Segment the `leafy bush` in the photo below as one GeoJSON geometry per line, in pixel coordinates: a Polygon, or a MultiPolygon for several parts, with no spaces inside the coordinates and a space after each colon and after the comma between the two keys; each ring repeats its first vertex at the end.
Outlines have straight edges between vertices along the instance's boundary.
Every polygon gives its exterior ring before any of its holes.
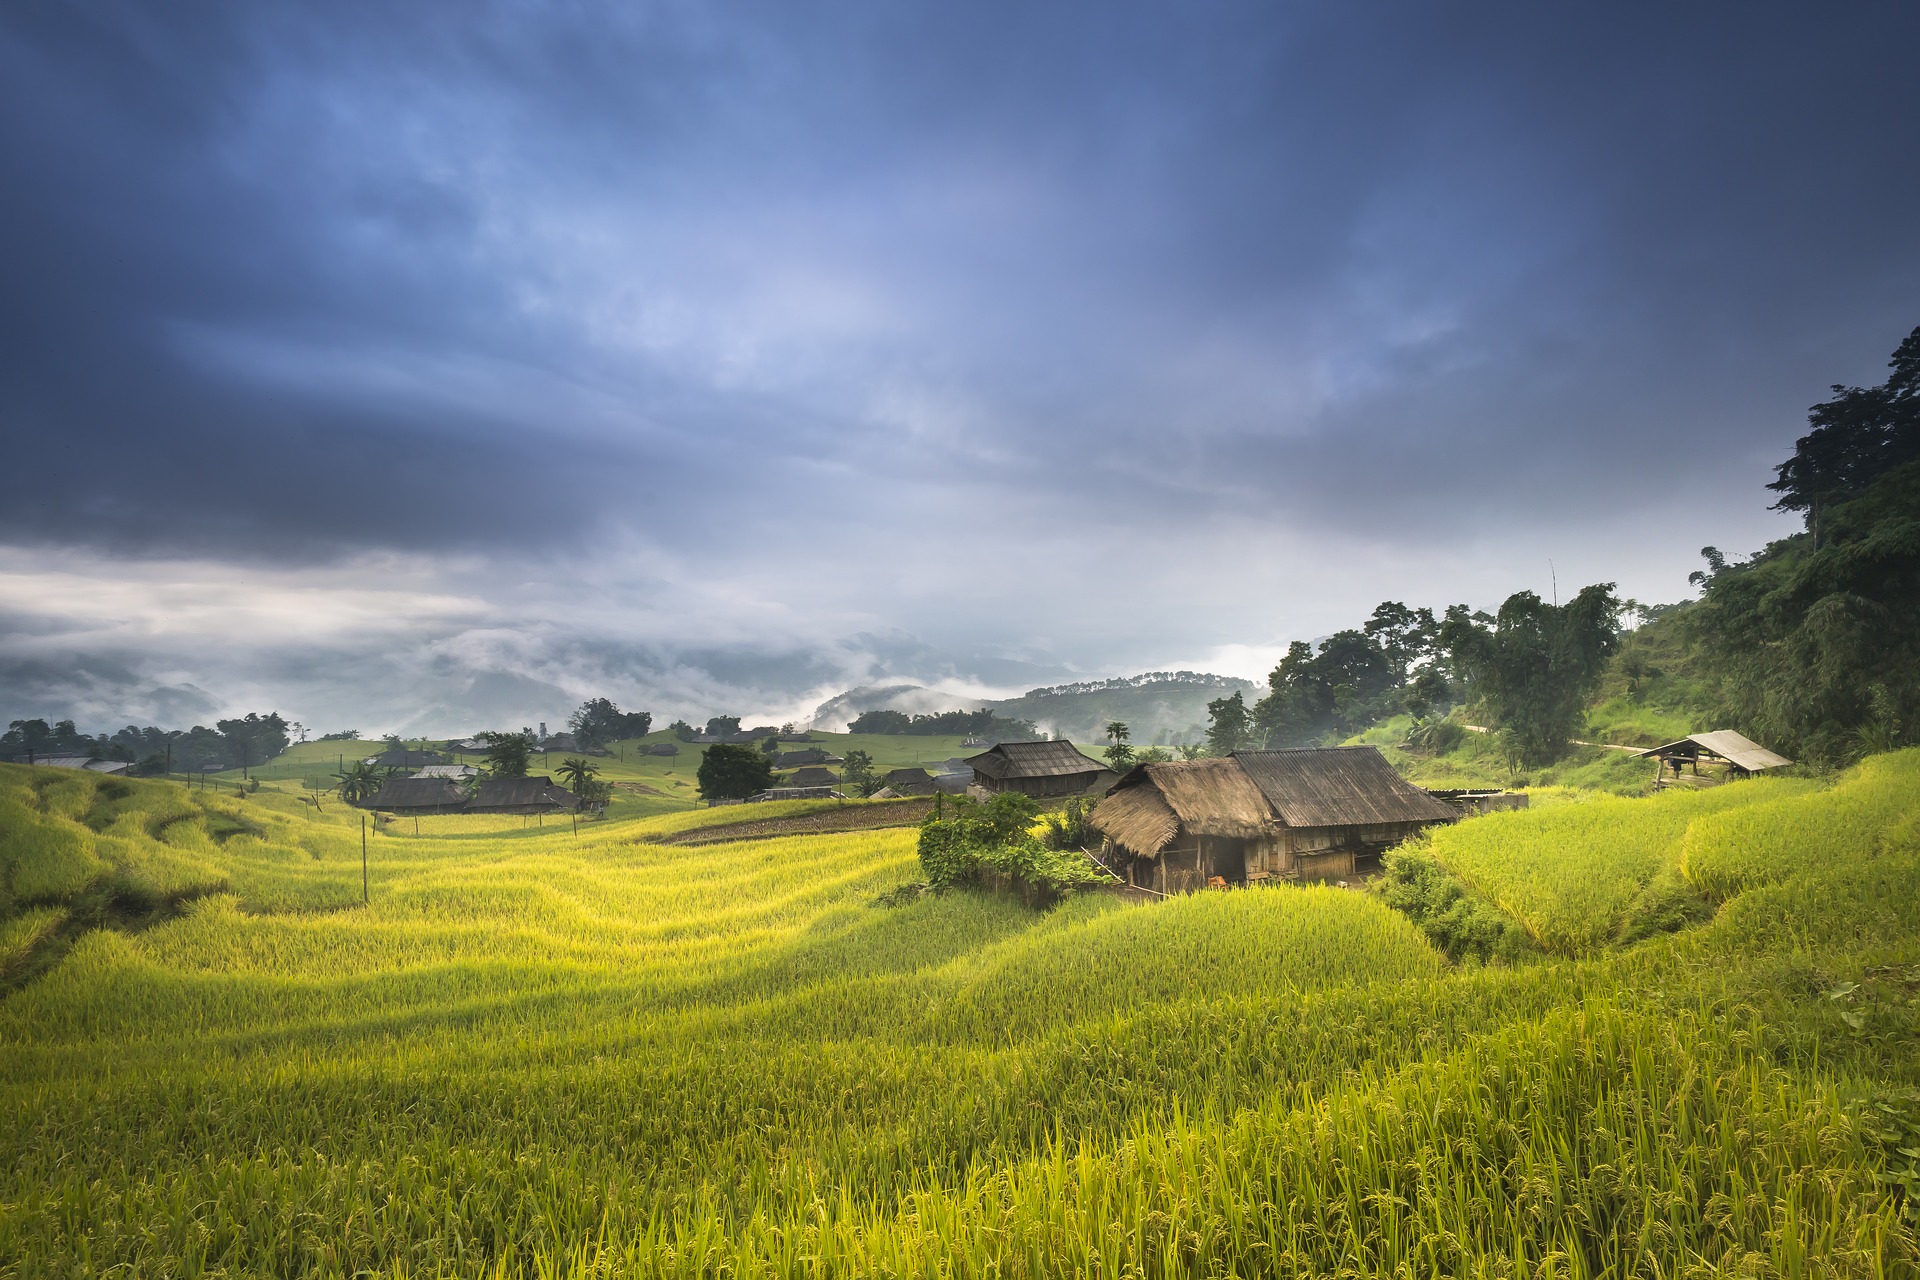
{"type": "MultiPolygon", "coordinates": [[[[983,870],[1007,877],[1036,889],[1042,898],[1057,897],[1083,885],[1097,882],[1105,878],[1071,846],[1056,847],[1031,831],[1039,806],[1030,796],[1004,791],[981,803],[965,797],[936,802],[936,810],[921,824],[918,851],[932,889],[939,890],[980,881],[983,870]]],[[[1078,806],[1065,819],[1049,821],[1049,836],[1075,822],[1084,823],[1084,806],[1078,806]]]]}
{"type": "Polygon", "coordinates": [[[1001,792],[982,803],[963,796],[949,800],[937,795],[935,808],[921,824],[917,848],[932,888],[942,890],[957,885],[975,883],[985,855],[1026,837],[1039,808],[1032,798],[1016,792],[1001,792]]]}
{"type": "Polygon", "coordinates": [[[1390,850],[1383,858],[1381,873],[1369,887],[1387,905],[1410,917],[1434,944],[1455,960],[1516,961],[1535,949],[1526,931],[1492,904],[1473,895],[1434,858],[1430,850],[1416,843],[1390,850]]]}
{"type": "Polygon", "coordinates": [[[1062,812],[1046,814],[1043,838],[1048,848],[1056,850],[1080,850],[1100,840],[1100,832],[1091,824],[1090,816],[1094,806],[1092,801],[1079,797],[1072,797],[1067,800],[1062,812]]]}

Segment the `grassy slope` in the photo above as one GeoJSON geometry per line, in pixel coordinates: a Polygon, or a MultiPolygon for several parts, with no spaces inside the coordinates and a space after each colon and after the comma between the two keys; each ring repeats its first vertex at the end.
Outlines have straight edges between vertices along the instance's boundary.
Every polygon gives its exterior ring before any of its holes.
{"type": "MultiPolygon", "coordinates": [[[[1045,1274],[1508,1271],[1677,1273],[1689,1267],[1910,1275],[1920,1254],[1874,1172],[1895,1148],[1882,1137],[1920,1080],[1919,752],[1875,764],[1864,810],[1848,789],[1769,792],[1769,823],[1825,848],[1741,881],[1710,925],[1635,946],[1507,969],[1454,970],[1371,897],[1334,890],[1261,889],[1143,906],[1085,897],[1040,917],[1003,900],[959,894],[885,911],[866,902],[916,872],[910,831],[666,850],[645,835],[703,815],[619,819],[589,829],[372,839],[373,905],[358,906],[358,816],[262,794],[240,805],[153,782],[103,799],[100,779],[0,767],[8,878],[54,885],[40,911],[91,875],[221,889],[146,933],[87,933],[60,966],[0,1002],[0,1275],[85,1272],[472,1273],[494,1265],[641,1274],[1045,1274]],[[1837,803],[1855,816],[1834,836],[1822,817],[1837,803]]],[[[1533,833],[1542,858],[1567,807],[1482,822],[1533,833]]],[[[1689,865],[1711,861],[1714,816],[1687,825],[1689,865]]],[[[1668,811],[1665,802],[1618,802],[1627,821],[1668,811]]]]}

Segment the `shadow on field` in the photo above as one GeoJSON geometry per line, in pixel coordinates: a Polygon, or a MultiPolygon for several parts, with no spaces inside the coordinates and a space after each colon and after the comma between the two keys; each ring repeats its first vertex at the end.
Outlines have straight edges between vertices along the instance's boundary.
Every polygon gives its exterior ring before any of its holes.
{"type": "Polygon", "coordinates": [[[163,895],[117,873],[100,877],[74,897],[59,904],[66,908],[66,915],[14,961],[0,970],[0,1000],[5,998],[55,967],[85,934],[104,928],[132,935],[179,917],[193,900],[225,890],[225,884],[196,886],[163,895]]]}

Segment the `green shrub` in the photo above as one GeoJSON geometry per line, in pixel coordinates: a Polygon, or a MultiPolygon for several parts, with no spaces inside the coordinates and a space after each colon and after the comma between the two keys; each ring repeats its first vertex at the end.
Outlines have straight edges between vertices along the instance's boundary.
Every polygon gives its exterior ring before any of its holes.
{"type": "Polygon", "coordinates": [[[1472,894],[1433,857],[1431,850],[1415,842],[1390,851],[1383,857],[1381,874],[1371,882],[1370,890],[1389,906],[1405,914],[1419,926],[1431,942],[1454,960],[1515,961],[1536,949],[1524,929],[1489,902],[1472,894]]]}

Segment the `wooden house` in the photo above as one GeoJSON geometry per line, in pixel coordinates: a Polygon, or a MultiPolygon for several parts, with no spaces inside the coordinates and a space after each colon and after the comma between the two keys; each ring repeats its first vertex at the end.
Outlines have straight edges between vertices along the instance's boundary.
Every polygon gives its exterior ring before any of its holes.
{"type": "Polygon", "coordinates": [[[1131,769],[1095,808],[1091,822],[1105,836],[1109,860],[1134,884],[1163,893],[1193,891],[1212,882],[1236,884],[1265,880],[1337,880],[1373,869],[1380,852],[1432,824],[1457,820],[1459,811],[1406,782],[1374,747],[1238,752],[1231,758],[1144,764],[1131,769]]]}
{"type": "Polygon", "coordinates": [[[911,796],[932,795],[935,789],[933,776],[923,768],[915,766],[897,768],[888,772],[882,780],[882,786],[896,796],[911,796]]]}
{"type": "Polygon", "coordinates": [[[814,766],[801,768],[782,781],[781,787],[793,788],[830,787],[841,782],[840,777],[828,768],[814,766]]]}
{"type": "Polygon", "coordinates": [[[1038,798],[1078,795],[1116,780],[1112,771],[1080,753],[1071,741],[1001,743],[980,754],[966,759],[972,769],[974,785],[988,792],[1017,791],[1038,798]]]}
{"type": "Polygon", "coordinates": [[[445,777],[415,777],[390,777],[374,795],[363,802],[361,807],[386,813],[415,816],[464,812],[469,799],[467,792],[453,780],[445,777]]]}
{"type": "Polygon", "coordinates": [[[580,807],[579,798],[544,775],[491,778],[483,781],[463,811],[472,813],[527,814],[574,811],[580,807]]]}

